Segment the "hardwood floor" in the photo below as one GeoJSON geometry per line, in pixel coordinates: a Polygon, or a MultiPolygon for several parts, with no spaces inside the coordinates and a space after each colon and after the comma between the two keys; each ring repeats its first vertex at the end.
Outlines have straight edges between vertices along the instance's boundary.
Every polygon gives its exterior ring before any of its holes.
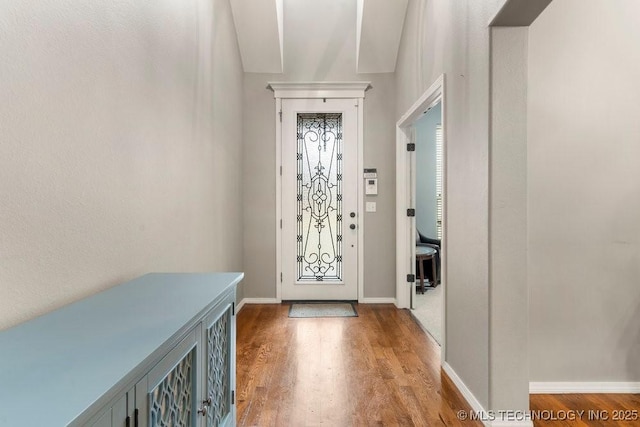
{"type": "Polygon", "coordinates": [[[421,330],[407,310],[398,310],[392,305],[357,305],[359,317],[337,318],[291,319],[287,317],[289,305],[247,305],[239,312],[237,320],[237,420],[239,426],[344,426],[397,425],[433,426],[482,425],[471,423],[462,423],[456,419],[456,411],[469,408],[445,374],[440,371],[440,347],[421,330]]]}
{"type": "MultiPolygon", "coordinates": [[[[242,426],[256,426],[299,427],[324,425],[334,427],[367,426],[482,426],[479,422],[461,421],[455,416],[459,410],[469,411],[469,407],[446,375],[440,369],[440,349],[433,339],[425,334],[407,310],[398,310],[392,305],[357,305],[359,317],[343,318],[288,319],[288,304],[276,305],[246,305],[237,315],[237,425],[242,426]]],[[[533,420],[536,427],[596,426],[607,427],[640,425],[639,417],[634,419],[633,411],[640,411],[640,395],[531,395],[531,411],[542,418],[533,420]],[[589,410],[608,416],[608,421],[589,418],[589,410]],[[577,418],[571,421],[560,419],[568,412],[577,418]],[[613,420],[615,415],[631,417],[629,421],[613,420]]]]}
{"type": "Polygon", "coordinates": [[[530,407],[533,415],[540,415],[541,419],[534,420],[534,426],[539,427],[585,426],[592,427],[635,427],[640,426],[640,394],[557,394],[553,395],[530,395],[530,407]],[[569,417],[575,420],[565,420],[569,417]],[[556,419],[548,419],[552,417],[556,419]]]}

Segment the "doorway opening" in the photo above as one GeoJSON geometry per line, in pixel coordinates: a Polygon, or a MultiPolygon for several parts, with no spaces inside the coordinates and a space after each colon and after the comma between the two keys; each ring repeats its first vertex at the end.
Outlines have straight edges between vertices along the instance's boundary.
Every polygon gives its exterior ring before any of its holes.
{"type": "Polygon", "coordinates": [[[396,225],[397,239],[397,285],[398,307],[409,308],[422,326],[441,346],[443,361],[446,336],[445,308],[446,303],[446,137],[444,79],[442,74],[397,123],[397,142],[396,153],[397,187],[396,225]]]}
{"type": "Polygon", "coordinates": [[[359,209],[357,186],[358,164],[358,125],[357,105],[353,99],[282,99],[282,183],[282,300],[358,300],[358,259],[359,209]]]}
{"type": "Polygon", "coordinates": [[[443,226],[443,147],[442,104],[440,100],[432,107],[427,109],[414,124],[415,144],[415,171],[412,175],[416,177],[411,189],[415,196],[415,220],[416,236],[415,247],[416,278],[411,306],[412,312],[421,325],[439,344],[442,340],[442,308],[443,304],[442,283],[440,278],[442,230],[443,226]]]}
{"type": "Polygon", "coordinates": [[[363,180],[358,177],[363,165],[363,105],[365,92],[372,87],[368,81],[352,82],[270,82],[267,88],[274,92],[276,120],[276,265],[276,300],[323,300],[362,301],[364,293],[363,270],[363,232],[364,220],[362,216],[363,194],[363,180]]]}

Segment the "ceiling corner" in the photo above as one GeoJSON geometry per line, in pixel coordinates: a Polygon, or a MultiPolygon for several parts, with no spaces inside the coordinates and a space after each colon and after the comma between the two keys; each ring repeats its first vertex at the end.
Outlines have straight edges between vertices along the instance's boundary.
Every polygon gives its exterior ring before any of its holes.
{"type": "Polygon", "coordinates": [[[230,0],[235,27],[244,71],[260,73],[283,73],[283,0],[230,0]]]}
{"type": "Polygon", "coordinates": [[[358,0],[357,13],[357,73],[383,73],[395,71],[397,56],[403,30],[408,0],[358,0]]]}
{"type": "Polygon", "coordinates": [[[499,27],[507,27],[530,26],[535,20],[546,8],[550,4],[552,0],[506,0],[495,16],[490,22],[490,26],[499,27]]]}

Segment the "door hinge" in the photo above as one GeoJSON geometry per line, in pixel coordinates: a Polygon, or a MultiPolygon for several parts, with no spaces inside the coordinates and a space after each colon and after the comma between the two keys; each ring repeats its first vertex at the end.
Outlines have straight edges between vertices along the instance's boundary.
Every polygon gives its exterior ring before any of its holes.
{"type": "Polygon", "coordinates": [[[416,144],[414,143],[408,143],[407,146],[407,151],[410,152],[415,152],[416,148],[416,144]]]}
{"type": "Polygon", "coordinates": [[[407,209],[407,217],[415,217],[415,209],[411,208],[407,209]]]}
{"type": "Polygon", "coordinates": [[[280,275],[280,279],[282,283],[283,281],[283,274],[281,271],[280,275]]]}
{"type": "Polygon", "coordinates": [[[280,227],[282,230],[283,223],[282,219],[280,219],[280,227]]]}
{"type": "Polygon", "coordinates": [[[415,281],[415,275],[413,274],[407,274],[407,282],[410,283],[414,283],[415,281]]]}
{"type": "Polygon", "coordinates": [[[235,312],[235,302],[232,302],[232,315],[236,316],[234,315],[236,314],[235,312]]]}
{"type": "Polygon", "coordinates": [[[279,113],[279,119],[281,123],[282,121],[282,110],[280,110],[279,113]]]}
{"type": "Polygon", "coordinates": [[[235,392],[236,391],[232,390],[231,395],[231,403],[232,405],[235,404],[235,392]]]}
{"type": "Polygon", "coordinates": [[[280,168],[280,176],[282,176],[282,166],[280,166],[279,170],[280,168]]]}

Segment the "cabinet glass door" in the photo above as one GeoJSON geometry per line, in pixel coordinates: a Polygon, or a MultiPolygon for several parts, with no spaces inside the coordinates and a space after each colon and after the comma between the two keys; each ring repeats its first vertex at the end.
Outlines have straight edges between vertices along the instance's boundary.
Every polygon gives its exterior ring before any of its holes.
{"type": "Polygon", "coordinates": [[[213,314],[207,323],[206,332],[205,360],[206,369],[205,399],[210,403],[207,418],[206,427],[213,427],[233,424],[232,397],[232,348],[232,324],[233,320],[231,304],[220,315],[219,311],[217,317],[213,314]]]}
{"type": "Polygon", "coordinates": [[[197,387],[198,339],[200,328],[196,328],[153,369],[148,376],[149,389],[148,394],[148,426],[155,427],[196,426],[196,410],[198,392],[197,387]]]}

